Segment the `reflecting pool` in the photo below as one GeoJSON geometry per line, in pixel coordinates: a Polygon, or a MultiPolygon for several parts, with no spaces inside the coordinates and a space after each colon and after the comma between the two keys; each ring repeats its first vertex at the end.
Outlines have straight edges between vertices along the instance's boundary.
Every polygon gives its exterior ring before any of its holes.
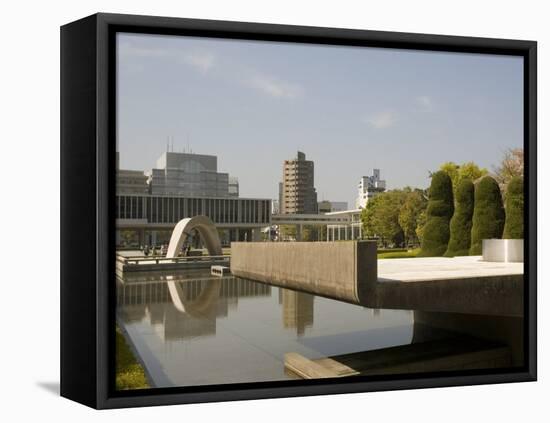
{"type": "Polygon", "coordinates": [[[411,342],[413,334],[413,312],[400,310],[375,310],[305,293],[229,276],[223,278],[211,276],[207,270],[167,275],[148,272],[128,274],[117,280],[117,322],[142,363],[153,387],[166,387],[285,380],[296,377],[285,371],[284,353],[296,352],[311,359],[407,344],[411,342]]]}

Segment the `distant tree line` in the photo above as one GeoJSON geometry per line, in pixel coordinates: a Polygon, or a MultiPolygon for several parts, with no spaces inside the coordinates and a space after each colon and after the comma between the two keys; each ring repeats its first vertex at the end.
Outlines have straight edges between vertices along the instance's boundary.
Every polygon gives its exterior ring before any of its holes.
{"type": "Polygon", "coordinates": [[[453,162],[444,163],[437,172],[431,174],[431,184],[428,190],[408,187],[388,191],[377,195],[368,202],[362,213],[363,236],[368,238],[377,237],[383,246],[421,246],[419,256],[444,256],[477,255],[481,254],[481,240],[491,238],[523,238],[523,150],[507,150],[500,166],[495,169],[493,176],[489,176],[489,171],[470,162],[459,165],[453,162]],[[504,206],[502,191],[506,194],[504,206]]]}
{"type": "Polygon", "coordinates": [[[363,234],[364,237],[377,237],[383,245],[404,245],[417,244],[419,241],[419,235],[417,229],[422,226],[425,219],[424,213],[427,205],[427,195],[426,190],[407,188],[391,190],[380,194],[369,200],[361,215],[363,234]]]}

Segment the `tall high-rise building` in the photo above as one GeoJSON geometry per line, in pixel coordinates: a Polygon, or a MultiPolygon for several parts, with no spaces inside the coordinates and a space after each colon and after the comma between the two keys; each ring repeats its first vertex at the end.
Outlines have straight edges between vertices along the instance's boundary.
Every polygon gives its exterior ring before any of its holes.
{"type": "Polygon", "coordinates": [[[317,194],[314,185],[314,162],[306,159],[305,153],[298,151],[296,159],[284,160],[283,171],[282,196],[280,206],[280,212],[283,214],[316,214],[318,209],[317,206],[317,194]]]}
{"type": "Polygon", "coordinates": [[[386,181],[380,179],[380,169],[373,169],[373,175],[369,176],[365,176],[361,177],[358,186],[358,196],[356,200],[356,208],[365,208],[369,200],[379,193],[386,191],[386,181]]]}
{"type": "Polygon", "coordinates": [[[283,182],[279,182],[278,187],[278,201],[277,214],[282,213],[282,205],[284,200],[283,197],[284,197],[283,192],[284,188],[283,186],[283,182]]]}
{"type": "Polygon", "coordinates": [[[237,178],[230,178],[228,173],[218,172],[217,167],[217,157],[212,155],[206,155],[190,153],[166,152],[157,160],[156,167],[149,172],[149,186],[151,195],[177,195],[193,197],[238,197],[239,190],[237,178]]]}
{"type": "Polygon", "coordinates": [[[279,291],[281,297],[283,316],[283,324],[285,328],[295,328],[298,335],[302,336],[305,332],[305,329],[312,326],[314,322],[314,296],[310,294],[284,289],[279,291]]]}

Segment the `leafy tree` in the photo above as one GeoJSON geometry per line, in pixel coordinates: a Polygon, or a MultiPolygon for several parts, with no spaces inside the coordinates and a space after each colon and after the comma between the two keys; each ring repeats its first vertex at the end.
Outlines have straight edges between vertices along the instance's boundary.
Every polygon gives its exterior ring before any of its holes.
{"type": "Polygon", "coordinates": [[[453,190],[450,176],[444,171],[438,171],[433,174],[430,188],[426,215],[427,219],[423,231],[423,237],[419,256],[441,256],[446,252],[450,234],[449,223],[454,211],[453,190]]]}
{"type": "Polygon", "coordinates": [[[319,240],[321,240],[322,241],[327,239],[327,227],[328,226],[324,225],[319,228],[319,232],[318,234],[319,240]]]}
{"type": "Polygon", "coordinates": [[[523,239],[524,235],[524,226],[523,222],[524,206],[524,184],[522,176],[515,176],[509,181],[506,197],[505,224],[504,229],[503,238],[508,239],[523,239]]]}
{"type": "Polygon", "coordinates": [[[520,147],[515,149],[508,149],[505,153],[503,158],[499,166],[494,169],[496,182],[497,181],[501,187],[506,187],[513,177],[523,177],[524,171],[524,150],[520,147]]]}
{"type": "Polygon", "coordinates": [[[378,237],[384,245],[389,242],[399,245],[404,242],[411,243],[418,241],[417,228],[422,219],[423,214],[426,208],[427,202],[426,194],[424,190],[406,187],[403,189],[397,189],[381,193],[369,200],[361,215],[363,234],[364,237],[378,237]]]}
{"type": "Polygon", "coordinates": [[[473,162],[469,162],[459,165],[453,162],[447,162],[440,166],[440,170],[448,174],[451,179],[453,188],[453,193],[456,200],[458,186],[461,180],[466,179],[470,179],[471,181],[475,181],[483,176],[487,175],[488,173],[487,169],[481,168],[473,162]]]}
{"type": "Polygon", "coordinates": [[[405,188],[405,199],[398,216],[398,221],[403,231],[406,245],[418,242],[419,238],[416,231],[421,218],[421,214],[425,211],[427,204],[426,196],[423,190],[417,189],[413,190],[405,188]]]}
{"type": "Polygon", "coordinates": [[[120,237],[123,245],[128,246],[135,244],[137,244],[139,239],[138,232],[133,230],[121,230],[120,233],[120,237]]]}
{"type": "Polygon", "coordinates": [[[458,173],[460,166],[454,162],[446,162],[441,165],[439,170],[444,172],[448,174],[448,175],[451,179],[451,182],[454,184],[458,177],[458,173]]]}
{"type": "Polygon", "coordinates": [[[459,183],[456,191],[455,204],[456,207],[452,218],[450,222],[450,238],[445,256],[449,257],[469,255],[469,251],[471,243],[472,218],[474,209],[474,185],[470,179],[462,179],[459,183]]]}
{"type": "Polygon", "coordinates": [[[473,182],[484,176],[488,174],[488,170],[485,168],[481,168],[473,162],[466,162],[461,165],[458,172],[458,177],[456,181],[456,185],[458,186],[459,182],[464,179],[469,179],[473,182]]]}
{"type": "Polygon", "coordinates": [[[419,215],[417,221],[417,226],[415,232],[417,236],[420,243],[422,243],[424,231],[425,223],[426,225],[427,216],[426,209],[424,209],[419,215]]]}
{"type": "Polygon", "coordinates": [[[319,237],[318,228],[312,225],[304,225],[302,228],[302,241],[318,241],[319,237]]]}
{"type": "Polygon", "coordinates": [[[399,223],[399,215],[401,207],[405,200],[405,193],[400,190],[392,190],[380,194],[369,200],[362,213],[363,234],[369,237],[379,237],[383,243],[390,242],[397,244],[401,244],[404,240],[404,233],[399,223]]]}
{"type": "Polygon", "coordinates": [[[495,179],[489,176],[484,176],[475,188],[475,192],[473,222],[471,236],[471,240],[470,255],[478,255],[482,254],[482,239],[488,239],[501,238],[502,236],[505,218],[505,214],[502,202],[501,192],[498,184],[495,179]]]}
{"type": "Polygon", "coordinates": [[[283,238],[296,238],[296,226],[294,225],[280,225],[279,228],[279,235],[283,238]]]}

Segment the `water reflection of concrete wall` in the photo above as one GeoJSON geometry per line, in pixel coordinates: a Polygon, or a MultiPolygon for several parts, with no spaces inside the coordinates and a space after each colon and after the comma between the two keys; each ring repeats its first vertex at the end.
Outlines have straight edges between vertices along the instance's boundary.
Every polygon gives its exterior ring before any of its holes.
{"type": "Polygon", "coordinates": [[[309,294],[280,288],[279,291],[279,299],[282,304],[283,324],[284,328],[295,328],[298,335],[303,335],[306,327],[310,327],[313,325],[314,317],[314,296],[309,294]]]}
{"type": "Polygon", "coordinates": [[[120,317],[126,323],[140,322],[147,317],[163,340],[180,340],[212,335],[216,334],[216,320],[228,316],[229,309],[238,307],[238,298],[244,297],[271,296],[271,287],[266,285],[231,277],[221,278],[201,278],[175,281],[179,288],[180,300],[188,306],[187,312],[182,312],[175,308],[166,280],[152,280],[148,278],[137,279],[131,282],[118,280],[117,285],[117,310],[120,317]]]}

